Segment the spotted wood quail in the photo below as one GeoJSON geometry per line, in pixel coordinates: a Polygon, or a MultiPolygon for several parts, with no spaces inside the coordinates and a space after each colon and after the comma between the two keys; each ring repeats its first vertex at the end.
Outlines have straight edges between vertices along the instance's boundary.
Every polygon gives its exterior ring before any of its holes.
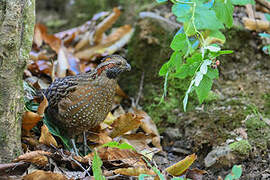
{"type": "Polygon", "coordinates": [[[57,79],[53,82],[45,92],[45,95],[49,103],[45,113],[49,116],[50,121],[58,127],[63,132],[67,135],[72,138],[76,135],[93,128],[100,124],[104,120],[111,109],[116,87],[116,78],[121,72],[131,70],[130,66],[124,58],[118,55],[112,55],[104,58],[97,68],[88,73],[84,73],[74,76],[69,76],[57,79]]]}

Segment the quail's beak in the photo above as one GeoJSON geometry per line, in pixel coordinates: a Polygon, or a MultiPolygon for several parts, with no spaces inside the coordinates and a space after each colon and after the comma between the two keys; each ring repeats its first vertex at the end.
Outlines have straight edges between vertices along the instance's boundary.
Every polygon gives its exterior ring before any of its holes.
{"type": "Polygon", "coordinates": [[[131,70],[131,68],[130,64],[127,63],[126,66],[126,70],[129,71],[131,70]]]}

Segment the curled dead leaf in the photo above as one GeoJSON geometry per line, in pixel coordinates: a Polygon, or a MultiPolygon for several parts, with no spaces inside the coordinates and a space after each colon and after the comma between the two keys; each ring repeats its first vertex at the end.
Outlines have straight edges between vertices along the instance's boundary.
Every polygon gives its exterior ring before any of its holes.
{"type": "Polygon", "coordinates": [[[29,111],[25,111],[27,112],[24,112],[22,119],[22,128],[27,131],[29,131],[34,127],[35,127],[38,122],[42,119],[42,115],[41,117],[39,114],[29,111]]]}
{"type": "Polygon", "coordinates": [[[49,130],[45,124],[41,127],[41,135],[39,139],[39,142],[48,146],[51,146],[51,144],[56,147],[58,146],[58,145],[55,139],[49,131],[49,130]]]}
{"type": "Polygon", "coordinates": [[[32,151],[30,152],[29,152],[19,156],[19,157],[14,160],[14,162],[27,162],[32,163],[39,166],[43,166],[43,167],[47,165],[48,163],[48,157],[46,157],[51,155],[51,153],[50,152],[40,151],[32,151]]]}
{"type": "Polygon", "coordinates": [[[145,111],[141,110],[139,110],[133,107],[132,109],[134,112],[136,114],[142,117],[142,122],[140,126],[147,134],[153,134],[154,136],[152,140],[152,143],[153,145],[161,150],[162,150],[162,147],[160,143],[160,136],[157,128],[155,123],[154,123],[152,119],[145,111]]]}
{"type": "Polygon", "coordinates": [[[127,113],[122,115],[121,115],[115,120],[111,126],[113,127],[111,134],[110,132],[110,137],[114,138],[115,137],[122,135],[131,130],[137,129],[140,126],[142,117],[134,114],[132,113],[127,113]]]}
{"type": "Polygon", "coordinates": [[[175,164],[165,169],[168,173],[174,176],[179,176],[183,174],[192,164],[197,158],[198,157],[194,154],[188,156],[187,157],[175,164]]]}
{"type": "Polygon", "coordinates": [[[24,178],[21,179],[26,180],[68,180],[68,178],[62,174],[58,173],[54,173],[49,171],[37,170],[33,172],[22,177],[24,178]]]}
{"type": "Polygon", "coordinates": [[[43,93],[43,99],[39,106],[37,110],[37,114],[38,114],[43,117],[46,107],[47,109],[48,103],[47,99],[43,93]]]}
{"type": "Polygon", "coordinates": [[[139,176],[141,174],[155,175],[154,171],[149,169],[143,168],[121,168],[114,170],[115,175],[116,174],[119,174],[129,176],[139,176]]]}
{"type": "Polygon", "coordinates": [[[118,8],[114,8],[113,11],[113,13],[111,14],[106,18],[97,26],[96,31],[94,35],[94,42],[95,44],[99,44],[100,43],[102,39],[103,33],[113,25],[118,18],[120,16],[121,12],[118,8]]]}

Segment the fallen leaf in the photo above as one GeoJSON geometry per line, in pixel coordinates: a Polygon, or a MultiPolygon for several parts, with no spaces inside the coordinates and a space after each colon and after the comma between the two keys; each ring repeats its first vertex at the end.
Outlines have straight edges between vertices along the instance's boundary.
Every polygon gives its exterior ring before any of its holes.
{"type": "Polygon", "coordinates": [[[118,136],[122,135],[131,130],[137,129],[140,126],[142,117],[134,114],[132,113],[127,113],[122,115],[115,120],[111,126],[112,128],[112,132],[110,133],[110,137],[114,138],[118,136]]]}
{"type": "Polygon", "coordinates": [[[39,25],[41,24],[36,24],[34,29],[34,33],[33,42],[38,46],[36,47],[40,47],[42,45],[43,41],[42,35],[44,30],[43,28],[45,28],[39,25]]]}
{"type": "Polygon", "coordinates": [[[112,141],[112,138],[108,136],[106,132],[100,131],[102,132],[97,133],[99,134],[95,133],[90,133],[87,137],[87,139],[91,141],[100,145],[107,143],[112,141]]]}
{"type": "Polygon", "coordinates": [[[120,16],[121,12],[118,8],[114,8],[113,11],[113,13],[106,18],[99,24],[98,25],[96,29],[96,31],[94,35],[94,42],[95,44],[99,44],[100,43],[102,39],[103,33],[113,25],[118,18],[120,16]]]}
{"type": "Polygon", "coordinates": [[[187,171],[186,176],[187,178],[197,180],[203,180],[203,175],[208,173],[206,172],[208,171],[197,169],[191,169],[187,171]]]}
{"type": "Polygon", "coordinates": [[[51,153],[50,152],[40,151],[33,151],[26,153],[22,155],[21,155],[14,160],[14,162],[27,162],[32,163],[36,165],[44,167],[45,166],[48,164],[48,157],[46,157],[51,155],[51,153]]]}
{"type": "Polygon", "coordinates": [[[134,134],[127,134],[123,135],[121,139],[121,143],[124,142],[125,142],[131,145],[135,148],[137,152],[140,152],[145,149],[150,149],[150,147],[146,144],[149,144],[151,142],[154,135],[150,134],[152,135],[146,135],[143,133],[138,133],[134,134]]]}
{"type": "Polygon", "coordinates": [[[42,118],[44,115],[45,109],[47,108],[48,104],[47,98],[46,98],[44,94],[41,95],[43,95],[43,99],[39,106],[37,110],[37,114],[39,114],[42,118]]]}
{"type": "Polygon", "coordinates": [[[109,125],[111,125],[114,121],[116,118],[111,112],[109,112],[106,118],[103,122],[109,125]]]}
{"type": "Polygon", "coordinates": [[[183,174],[192,164],[197,158],[198,157],[194,154],[187,156],[186,158],[171,166],[165,169],[165,171],[166,171],[170,174],[174,176],[179,176],[183,174]]]}
{"type": "Polygon", "coordinates": [[[27,131],[29,131],[34,127],[35,127],[38,122],[42,119],[42,115],[41,117],[39,114],[29,111],[25,111],[27,112],[24,112],[22,119],[22,128],[27,131]]]}
{"type": "Polygon", "coordinates": [[[37,170],[33,172],[22,177],[24,178],[21,179],[26,180],[68,180],[68,178],[62,174],[58,173],[54,173],[50,171],[37,170]]]}
{"type": "Polygon", "coordinates": [[[149,169],[143,168],[121,168],[114,170],[115,175],[116,174],[119,174],[129,176],[139,176],[141,174],[146,174],[155,176],[156,175],[154,171],[149,169]]]}
{"type": "Polygon", "coordinates": [[[48,146],[51,146],[51,144],[56,147],[58,147],[58,145],[55,139],[49,131],[49,130],[45,124],[43,124],[43,126],[41,128],[41,135],[39,139],[39,142],[48,146]]]}
{"type": "Polygon", "coordinates": [[[161,150],[162,150],[162,147],[160,143],[160,136],[157,128],[156,125],[151,118],[145,111],[141,110],[139,110],[133,107],[132,109],[136,115],[138,115],[142,117],[142,122],[140,126],[147,134],[153,134],[154,136],[152,140],[152,143],[153,145],[161,150]]]}
{"type": "Polygon", "coordinates": [[[59,49],[57,61],[56,75],[61,78],[66,77],[67,70],[68,70],[70,66],[68,60],[67,55],[67,51],[65,47],[63,46],[62,45],[60,49],[59,49]]]}
{"type": "Polygon", "coordinates": [[[48,76],[51,76],[51,72],[52,66],[50,62],[45,60],[39,60],[37,61],[36,61],[28,65],[27,68],[32,74],[36,74],[41,75],[39,74],[44,74],[48,76]]]}

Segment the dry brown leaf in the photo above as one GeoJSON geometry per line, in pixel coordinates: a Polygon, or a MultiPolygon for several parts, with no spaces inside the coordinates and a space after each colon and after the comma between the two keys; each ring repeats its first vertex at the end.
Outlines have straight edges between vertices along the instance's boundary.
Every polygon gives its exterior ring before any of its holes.
{"type": "Polygon", "coordinates": [[[113,127],[111,134],[110,132],[110,137],[114,138],[118,136],[122,135],[131,130],[137,129],[140,126],[142,117],[134,114],[132,113],[127,113],[122,115],[115,120],[111,126],[113,127]]]}
{"type": "MultiPolygon", "coordinates": [[[[61,40],[58,38],[56,36],[47,34],[47,29],[44,25],[40,24],[36,24],[35,26],[35,30],[36,28],[38,32],[39,30],[39,34],[41,34],[42,39],[45,43],[46,43],[56,52],[58,52],[60,48],[61,44],[61,40]]],[[[38,44],[39,43],[41,42],[38,42],[38,44]]],[[[40,41],[42,41],[40,40],[39,40],[40,41]]]]}
{"type": "Polygon", "coordinates": [[[186,176],[187,178],[192,179],[199,180],[203,180],[203,175],[207,173],[207,171],[198,169],[191,169],[187,171],[186,176]]]}
{"type": "Polygon", "coordinates": [[[32,50],[29,55],[30,55],[30,59],[34,61],[41,60],[50,60],[52,57],[52,55],[48,55],[46,51],[44,51],[36,52],[32,50]]]}
{"type": "Polygon", "coordinates": [[[41,128],[41,135],[39,139],[39,142],[48,146],[51,146],[51,144],[56,147],[58,147],[58,145],[55,139],[49,131],[49,130],[45,124],[43,124],[43,126],[41,128]]]}
{"type": "Polygon", "coordinates": [[[35,127],[38,122],[42,119],[42,115],[41,117],[39,114],[29,111],[25,111],[27,112],[24,112],[22,119],[22,128],[27,131],[29,131],[34,127],[35,127]]]}
{"type": "Polygon", "coordinates": [[[49,171],[37,170],[33,172],[22,177],[24,178],[21,179],[26,180],[68,180],[68,178],[62,174],[58,173],[54,173],[49,171]]]}
{"type": "Polygon", "coordinates": [[[46,166],[48,164],[48,160],[47,156],[50,156],[51,154],[50,152],[40,151],[33,151],[29,152],[25,154],[21,155],[14,160],[14,162],[29,162],[39,166],[46,166]]]}
{"type": "Polygon", "coordinates": [[[142,122],[140,127],[148,134],[152,134],[156,136],[154,138],[153,136],[152,143],[153,145],[161,150],[162,150],[162,147],[160,143],[160,136],[157,128],[156,125],[151,118],[145,111],[141,110],[139,110],[133,107],[133,110],[135,114],[140,116],[143,117],[142,122]]]}
{"type": "MultiPolygon", "coordinates": [[[[86,49],[75,53],[75,56],[79,58],[79,59],[88,60],[92,60],[93,57],[98,56],[103,56],[112,54],[123,47],[130,39],[134,31],[135,30],[128,25],[118,28],[120,29],[122,33],[117,33],[117,37],[115,34],[114,38],[118,40],[114,41],[106,41],[106,43],[104,45],[103,43],[86,49]]],[[[117,29],[116,32],[118,32],[117,29]]]]}
{"type": "Polygon", "coordinates": [[[113,13],[106,18],[99,24],[98,25],[96,29],[96,31],[94,35],[94,43],[97,44],[101,43],[102,37],[104,32],[112,26],[118,18],[120,16],[121,12],[118,8],[114,8],[113,11],[113,13]]]}
{"type": "MultiPolygon", "coordinates": [[[[146,163],[142,159],[142,155],[138,153],[133,150],[127,149],[123,149],[107,147],[100,147],[102,148],[98,148],[97,152],[102,161],[121,161],[126,164],[133,167],[138,167],[147,168],[147,167],[146,163]]],[[[83,159],[93,159],[94,153],[91,153],[84,157],[86,158],[83,159]]]]}
{"type": "Polygon", "coordinates": [[[138,175],[143,174],[154,175],[152,176],[156,175],[153,170],[148,169],[144,168],[121,168],[114,170],[115,175],[116,174],[119,174],[129,176],[140,176],[138,175]]]}
{"type": "Polygon", "coordinates": [[[43,117],[46,107],[47,109],[48,103],[47,99],[43,93],[43,99],[39,106],[37,110],[37,114],[38,114],[43,117]]]}
{"type": "Polygon", "coordinates": [[[95,133],[91,133],[87,136],[88,140],[89,140],[98,144],[101,145],[112,141],[112,138],[108,136],[106,132],[100,131],[102,132],[97,133],[99,134],[95,133]]]}
{"type": "Polygon", "coordinates": [[[198,157],[194,154],[188,156],[187,157],[175,164],[165,169],[168,173],[174,176],[179,176],[183,174],[192,164],[197,158],[198,157]]]}
{"type": "Polygon", "coordinates": [[[52,66],[50,62],[45,60],[40,60],[36,61],[28,65],[27,68],[32,74],[46,74],[47,76],[51,76],[51,72],[52,66]]]}
{"type": "Polygon", "coordinates": [[[70,66],[67,58],[67,51],[65,47],[63,46],[62,45],[60,49],[59,49],[57,61],[56,75],[61,78],[66,77],[67,70],[68,70],[70,66]]]}
{"type": "Polygon", "coordinates": [[[34,33],[33,42],[38,46],[36,47],[40,47],[42,45],[43,41],[42,34],[44,33],[41,31],[44,31],[43,27],[38,24],[36,24],[34,29],[34,33]]]}
{"type": "Polygon", "coordinates": [[[154,135],[150,134],[152,135],[146,135],[142,133],[138,133],[136,134],[129,134],[123,135],[121,141],[125,142],[131,145],[135,148],[137,152],[140,152],[145,149],[150,149],[150,148],[147,144],[151,142],[154,135]]]}

